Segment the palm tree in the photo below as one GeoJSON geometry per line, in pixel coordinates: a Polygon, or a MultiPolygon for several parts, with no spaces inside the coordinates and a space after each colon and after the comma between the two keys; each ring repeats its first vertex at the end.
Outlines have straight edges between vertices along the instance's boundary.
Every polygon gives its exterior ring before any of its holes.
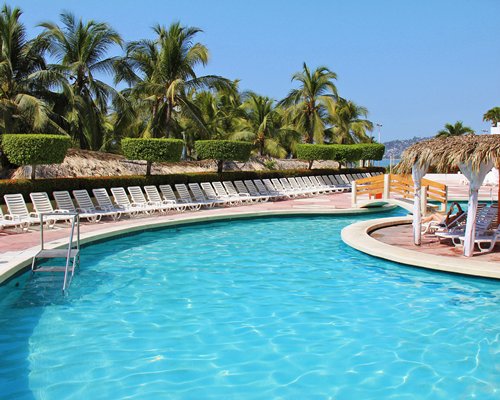
{"type": "Polygon", "coordinates": [[[177,114],[185,115],[197,122],[201,129],[207,129],[198,109],[188,96],[190,92],[203,88],[218,88],[230,86],[230,82],[222,77],[210,75],[198,77],[193,70],[198,66],[207,64],[209,56],[208,49],[200,43],[193,43],[195,35],[202,31],[193,27],[182,27],[177,21],[167,29],[162,26],[157,26],[153,29],[157,36],[155,40],[142,40],[129,43],[126,48],[126,57],[123,63],[119,63],[119,70],[118,81],[125,81],[131,85],[130,95],[142,106],[148,109],[149,116],[148,127],[142,135],[156,137],[164,136],[168,137],[179,131],[178,123],[173,116],[177,114]]]}
{"type": "Polygon", "coordinates": [[[79,142],[81,148],[99,150],[103,144],[106,133],[106,116],[110,97],[119,95],[113,88],[95,77],[99,73],[112,73],[117,57],[105,57],[113,45],[122,45],[122,40],[119,34],[107,24],[98,22],[92,20],[85,22],[75,19],[74,15],[68,12],[61,14],[62,27],[52,23],[46,22],[39,25],[46,29],[37,39],[39,43],[46,43],[49,53],[57,60],[58,64],[49,66],[53,80],[59,78],[58,83],[62,85],[63,89],[55,103],[54,110],[62,116],[70,134],[79,142]],[[62,78],[66,80],[65,84],[62,78]]]}
{"type": "Polygon", "coordinates": [[[366,119],[368,111],[365,107],[360,106],[349,100],[339,98],[337,102],[328,104],[328,112],[329,116],[328,120],[332,126],[326,132],[331,138],[333,142],[341,144],[350,144],[362,142],[371,142],[372,138],[366,134],[373,130],[373,123],[366,119]]]}
{"type": "Polygon", "coordinates": [[[231,135],[231,139],[249,141],[253,142],[259,155],[262,156],[266,155],[283,158],[287,155],[286,142],[293,134],[298,135],[293,130],[285,126],[282,116],[277,110],[274,105],[274,101],[267,97],[260,96],[254,93],[249,93],[242,107],[245,112],[245,118],[240,122],[239,130],[231,135]]]}
{"type": "Polygon", "coordinates": [[[486,112],[483,116],[483,121],[487,121],[491,122],[492,126],[498,126],[496,125],[500,123],[500,107],[494,107],[486,112]]]}
{"type": "Polygon", "coordinates": [[[0,13],[0,133],[39,132],[52,132],[61,130],[51,119],[50,104],[41,97],[43,87],[37,77],[37,73],[46,68],[43,53],[44,48],[42,43],[32,40],[27,40],[24,25],[19,21],[22,14],[21,10],[17,8],[12,9],[5,4],[0,13]]]}
{"type": "Polygon", "coordinates": [[[300,82],[299,88],[291,90],[286,98],[282,100],[279,104],[287,108],[289,120],[293,123],[298,131],[302,132],[305,143],[323,143],[325,126],[325,120],[327,113],[326,106],[337,98],[337,90],[333,81],[337,78],[336,74],[325,67],[318,67],[312,74],[305,62],[302,71],[294,74],[291,80],[300,82]]]}
{"type": "Polygon", "coordinates": [[[469,127],[465,126],[464,126],[462,121],[457,121],[454,125],[450,124],[449,123],[445,124],[445,129],[439,131],[436,135],[436,137],[441,137],[460,136],[466,134],[473,134],[475,133],[473,129],[469,127]]]}

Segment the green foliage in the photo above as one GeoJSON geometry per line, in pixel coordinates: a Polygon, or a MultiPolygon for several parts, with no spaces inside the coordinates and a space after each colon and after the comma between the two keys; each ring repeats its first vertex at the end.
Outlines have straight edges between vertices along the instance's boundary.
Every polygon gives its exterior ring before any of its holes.
{"type": "Polygon", "coordinates": [[[361,144],[352,145],[357,147],[360,151],[359,159],[364,160],[382,160],[383,156],[385,152],[385,145],[377,143],[359,143],[361,144]]]}
{"type": "MultiPolygon", "coordinates": [[[[143,176],[118,176],[96,177],[61,178],[31,180],[25,179],[8,179],[0,180],[0,200],[6,194],[22,193],[25,198],[29,198],[29,193],[36,192],[47,192],[50,196],[53,191],[64,190],[69,191],[83,189],[90,191],[95,188],[104,188],[152,185],[168,184],[173,185],[177,183],[208,182],[226,180],[234,181],[235,180],[277,178],[292,177],[310,175],[327,175],[340,173],[338,169],[319,169],[315,170],[296,169],[292,170],[268,171],[231,171],[220,174],[214,173],[193,173],[143,176]]],[[[342,169],[341,173],[378,172],[384,172],[385,168],[377,167],[370,168],[342,169]]]]}
{"type": "Polygon", "coordinates": [[[362,149],[357,145],[348,145],[334,144],[330,145],[332,153],[332,157],[331,159],[342,163],[349,162],[353,162],[361,159],[362,149]]]}
{"type": "Polygon", "coordinates": [[[247,161],[249,158],[253,147],[252,143],[238,141],[220,140],[201,140],[195,142],[195,150],[199,159],[212,159],[217,161],[218,165],[218,173],[222,172],[223,160],[242,161],[247,161]]]}
{"type": "Polygon", "coordinates": [[[263,162],[264,167],[268,169],[269,170],[276,170],[276,161],[272,159],[268,159],[263,162]]]}
{"type": "Polygon", "coordinates": [[[51,164],[62,163],[65,157],[67,151],[71,144],[70,137],[59,135],[33,134],[4,134],[2,137],[2,148],[10,162],[17,165],[30,165],[51,164]]]}
{"type": "Polygon", "coordinates": [[[124,138],[121,142],[122,151],[126,158],[133,160],[145,160],[151,162],[179,162],[181,157],[183,146],[183,141],[179,139],[165,139],[143,138],[124,138]]]}
{"type": "Polygon", "coordinates": [[[306,160],[310,161],[319,160],[332,160],[333,158],[332,145],[308,144],[298,144],[296,147],[297,158],[301,160],[306,160]]]}
{"type": "Polygon", "coordinates": [[[458,121],[454,124],[448,124],[450,123],[445,124],[445,128],[439,131],[436,135],[436,137],[444,137],[461,136],[467,134],[473,134],[475,133],[473,129],[467,126],[464,126],[462,121],[458,121]]]}

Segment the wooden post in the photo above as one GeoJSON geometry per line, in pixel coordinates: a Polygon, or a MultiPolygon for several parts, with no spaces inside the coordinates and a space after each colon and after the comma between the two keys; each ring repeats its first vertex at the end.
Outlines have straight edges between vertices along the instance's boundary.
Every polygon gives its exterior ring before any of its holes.
{"type": "Polygon", "coordinates": [[[384,177],[384,183],[383,198],[385,199],[389,199],[390,197],[390,186],[391,174],[385,174],[384,177]]]}

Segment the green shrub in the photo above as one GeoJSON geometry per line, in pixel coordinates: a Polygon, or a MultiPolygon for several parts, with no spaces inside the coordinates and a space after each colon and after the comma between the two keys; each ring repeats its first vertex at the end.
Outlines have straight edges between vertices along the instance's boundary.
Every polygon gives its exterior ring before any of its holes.
{"type": "Polygon", "coordinates": [[[340,164],[345,163],[354,162],[360,160],[361,154],[361,148],[358,147],[358,145],[352,145],[335,144],[331,145],[332,149],[332,159],[339,162],[340,164]]]}
{"type": "Polygon", "coordinates": [[[224,161],[248,161],[254,144],[247,142],[223,140],[200,140],[195,142],[195,149],[198,159],[212,159],[217,161],[217,172],[222,174],[224,161]]]}
{"type": "Polygon", "coordinates": [[[311,169],[314,161],[317,160],[332,160],[333,158],[332,145],[308,144],[298,144],[296,147],[296,154],[297,158],[301,160],[305,160],[309,161],[309,169],[311,169]]]}
{"type": "MultiPolygon", "coordinates": [[[[33,181],[26,179],[8,179],[0,180],[0,201],[7,194],[22,193],[25,199],[29,199],[29,193],[36,192],[46,192],[50,195],[57,190],[65,190],[70,191],[80,189],[91,190],[97,188],[104,188],[136,186],[169,184],[173,185],[177,183],[181,184],[229,180],[264,179],[292,177],[310,175],[327,175],[340,173],[338,169],[319,169],[315,170],[299,169],[292,170],[264,171],[230,171],[220,174],[213,172],[192,173],[144,176],[118,176],[63,178],[39,179],[33,181]]],[[[341,173],[378,172],[384,172],[384,168],[378,167],[371,167],[363,169],[343,169],[341,173]]]]}
{"type": "Polygon", "coordinates": [[[276,170],[277,166],[277,164],[275,160],[271,159],[266,159],[268,160],[264,160],[263,164],[266,169],[271,170],[276,170]]]}
{"type": "Polygon", "coordinates": [[[68,149],[71,145],[71,141],[69,137],[60,135],[36,134],[4,134],[2,137],[2,148],[9,162],[16,165],[32,165],[31,175],[31,179],[35,179],[36,172],[36,165],[51,164],[57,164],[63,162],[68,149]]]}
{"type": "Polygon", "coordinates": [[[364,161],[367,160],[382,160],[385,152],[385,145],[377,143],[362,143],[356,145],[360,150],[360,159],[364,161]]]}
{"type": "Polygon", "coordinates": [[[149,138],[124,138],[121,142],[122,151],[126,158],[133,160],[143,160],[147,161],[147,166],[146,175],[151,175],[151,167],[153,162],[176,162],[180,161],[184,144],[183,140],[177,139],[149,138]]]}

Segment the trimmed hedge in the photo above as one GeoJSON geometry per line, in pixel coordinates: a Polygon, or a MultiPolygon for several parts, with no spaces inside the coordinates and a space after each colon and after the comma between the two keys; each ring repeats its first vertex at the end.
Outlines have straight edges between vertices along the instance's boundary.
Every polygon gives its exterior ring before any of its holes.
{"type": "Polygon", "coordinates": [[[217,161],[217,169],[218,173],[222,173],[223,165],[224,161],[247,161],[253,148],[253,144],[248,142],[223,140],[200,140],[195,142],[195,149],[198,159],[212,159],[217,161]]]}
{"type": "Polygon", "coordinates": [[[383,144],[373,143],[361,143],[352,145],[336,144],[323,145],[315,144],[301,144],[297,145],[297,158],[303,160],[309,160],[309,168],[311,168],[314,160],[332,160],[337,161],[340,163],[355,162],[359,160],[382,160],[385,151],[385,147],[383,144]]]}
{"type": "Polygon", "coordinates": [[[177,139],[151,138],[126,138],[121,141],[122,150],[125,157],[132,160],[147,160],[147,168],[146,175],[150,175],[152,162],[176,162],[180,161],[184,144],[183,140],[177,139]]]}
{"type": "Polygon", "coordinates": [[[378,172],[385,172],[385,168],[377,167],[370,168],[342,169],[323,169],[311,170],[303,169],[272,171],[229,171],[221,174],[215,173],[192,173],[163,175],[141,176],[86,177],[41,179],[35,180],[22,179],[0,180],[0,198],[3,202],[4,194],[22,193],[25,199],[29,199],[29,193],[36,192],[46,192],[50,195],[57,190],[68,190],[85,189],[90,191],[95,188],[104,188],[152,185],[184,183],[184,184],[228,180],[262,179],[271,178],[280,178],[311,175],[325,175],[343,173],[378,172]]]}
{"type": "Polygon", "coordinates": [[[301,160],[305,160],[309,161],[309,169],[311,169],[314,161],[317,160],[332,160],[333,153],[331,145],[317,144],[298,144],[296,147],[296,154],[297,158],[301,160]]]}
{"type": "Polygon", "coordinates": [[[68,136],[41,134],[3,134],[1,143],[2,148],[9,162],[16,165],[32,165],[32,171],[31,178],[35,179],[35,171],[36,165],[53,164],[62,163],[71,144],[71,140],[68,136]]]}
{"type": "Polygon", "coordinates": [[[385,152],[385,145],[377,143],[362,143],[354,145],[358,147],[361,151],[360,158],[362,160],[382,160],[385,152]]]}
{"type": "Polygon", "coordinates": [[[333,155],[332,154],[332,159],[341,163],[354,162],[360,159],[361,153],[361,148],[358,147],[358,145],[351,145],[333,144],[329,146],[331,146],[333,155]]]}

